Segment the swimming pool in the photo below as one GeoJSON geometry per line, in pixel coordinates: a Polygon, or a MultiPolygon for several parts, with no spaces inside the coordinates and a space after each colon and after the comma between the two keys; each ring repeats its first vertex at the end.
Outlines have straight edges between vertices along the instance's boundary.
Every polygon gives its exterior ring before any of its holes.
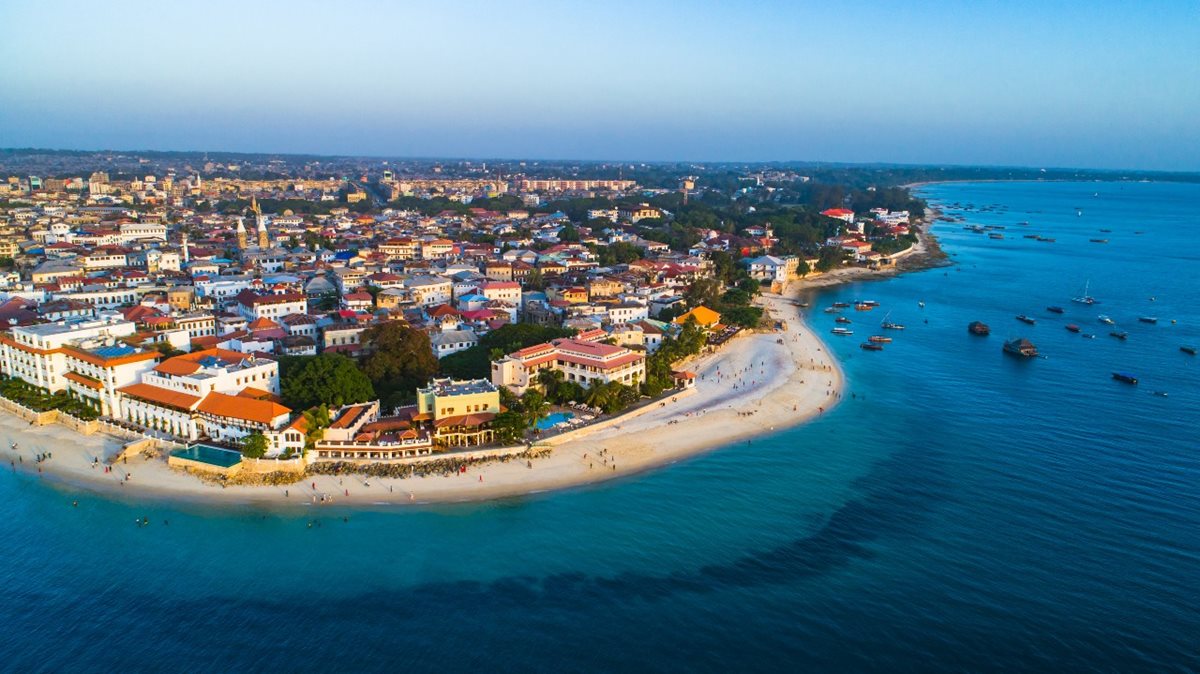
{"type": "Polygon", "coordinates": [[[550,414],[538,421],[535,425],[538,430],[547,430],[562,422],[570,420],[574,417],[574,413],[564,412],[560,412],[550,414]]]}

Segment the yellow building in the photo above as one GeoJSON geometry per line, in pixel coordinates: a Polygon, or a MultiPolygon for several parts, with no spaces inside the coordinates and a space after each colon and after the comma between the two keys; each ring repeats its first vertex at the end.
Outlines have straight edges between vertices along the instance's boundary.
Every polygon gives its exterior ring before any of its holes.
{"type": "Polygon", "coordinates": [[[452,446],[459,445],[483,444],[493,440],[494,432],[490,426],[496,415],[501,412],[498,387],[486,379],[456,381],[446,378],[433,380],[428,387],[417,389],[418,410],[414,420],[431,422],[434,430],[433,435],[435,444],[452,446]]]}

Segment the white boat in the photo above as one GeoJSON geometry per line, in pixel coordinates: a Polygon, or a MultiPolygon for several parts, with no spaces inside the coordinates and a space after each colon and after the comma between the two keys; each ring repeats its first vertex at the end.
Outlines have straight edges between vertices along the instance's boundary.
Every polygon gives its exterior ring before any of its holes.
{"type": "Polygon", "coordinates": [[[1090,305],[1095,304],[1096,302],[1095,298],[1089,295],[1088,292],[1090,284],[1090,279],[1085,285],[1084,293],[1080,296],[1071,299],[1073,302],[1090,305]]]}
{"type": "Polygon", "coordinates": [[[836,327],[831,330],[832,334],[841,335],[852,335],[853,331],[849,329],[845,328],[836,327]]]}
{"type": "Polygon", "coordinates": [[[1109,316],[1105,315],[1101,315],[1097,317],[1100,322],[1112,325],[1115,323],[1109,316]]]}

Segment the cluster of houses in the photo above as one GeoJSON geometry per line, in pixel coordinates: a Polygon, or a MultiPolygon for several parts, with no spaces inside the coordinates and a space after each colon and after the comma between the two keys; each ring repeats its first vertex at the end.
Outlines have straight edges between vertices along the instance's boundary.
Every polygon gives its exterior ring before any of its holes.
{"type": "MultiPolygon", "coordinates": [[[[642,203],[594,212],[587,225],[572,224],[565,214],[465,209],[431,215],[389,209],[367,216],[337,206],[320,215],[264,214],[256,198],[345,199],[345,184],[316,181],[235,181],[144,177],[119,182],[97,172],[77,186],[9,179],[4,185],[19,198],[0,210],[0,257],[12,262],[0,269],[0,372],[51,392],[65,391],[102,415],[178,438],[236,445],[253,432],[269,439],[268,455],[289,455],[306,445],[304,416],[281,403],[277,357],[361,352],[363,331],[382,322],[399,321],[425,332],[438,359],[471,348],[488,332],[519,321],[573,329],[576,335],[508,354],[493,363],[490,381],[433,381],[412,410],[380,410],[377,403],[342,409],[317,446],[317,459],[382,458],[418,455],[440,447],[491,442],[490,422],[499,411],[499,386],[522,394],[544,368],[558,369],[567,381],[637,384],[645,380],[645,358],[681,325],[656,319],[665,309],[676,315],[689,285],[711,273],[710,252],[767,253],[775,240],[768,225],[733,234],[710,231],[685,253],[641,237],[633,223],[670,214],[642,203]],[[188,206],[195,200],[247,197],[250,207],[233,214],[197,213],[188,206]],[[641,250],[641,259],[604,265],[594,251],[621,242],[641,250]]],[[[492,195],[510,190],[510,182],[485,179],[402,180],[385,175],[376,185],[403,194],[492,195]]],[[[602,190],[626,194],[638,188],[631,181],[514,181],[527,191],[562,193],[602,190]]],[[[797,273],[798,258],[763,254],[747,260],[752,277],[783,282],[797,273]]],[[[906,231],[908,214],[874,213],[887,231],[906,231]]],[[[847,247],[864,231],[849,212],[827,214],[848,220],[847,247]]]]}
{"type": "Polygon", "coordinates": [[[908,250],[885,254],[875,250],[875,243],[881,239],[901,237],[910,233],[910,215],[908,211],[889,211],[883,208],[871,209],[868,217],[856,217],[855,212],[844,208],[832,208],[822,211],[822,215],[844,221],[846,225],[844,235],[827,240],[826,245],[839,247],[846,252],[852,261],[872,265],[885,264],[908,253],[908,250]],[[872,235],[868,237],[867,224],[872,225],[872,235]]]}

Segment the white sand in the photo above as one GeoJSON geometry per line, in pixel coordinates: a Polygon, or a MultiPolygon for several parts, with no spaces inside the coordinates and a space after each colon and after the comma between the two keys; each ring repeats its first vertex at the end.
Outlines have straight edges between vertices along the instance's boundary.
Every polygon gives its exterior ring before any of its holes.
{"type": "Polygon", "coordinates": [[[289,486],[234,486],[223,488],[167,467],[165,460],[136,460],[115,465],[112,474],[91,466],[93,458],[115,454],[122,442],[103,436],[83,437],[59,425],[34,429],[14,416],[0,412],[0,456],[6,464],[16,456],[7,447],[15,439],[25,460],[17,469],[38,471],[31,458],[38,452],[53,451],[53,458],[41,465],[42,476],[94,491],[209,502],[313,505],[314,496],[333,497],[333,505],[412,504],[484,500],[558,489],[621,477],[798,424],[834,406],[844,383],[841,371],[821,340],[808,328],[789,299],[766,294],[761,301],[774,318],[786,321],[787,331],[744,334],[725,344],[719,351],[684,365],[698,375],[697,392],[625,422],[564,442],[528,468],[525,461],[485,464],[460,475],[399,479],[370,478],[359,475],[310,477],[289,486]]]}

